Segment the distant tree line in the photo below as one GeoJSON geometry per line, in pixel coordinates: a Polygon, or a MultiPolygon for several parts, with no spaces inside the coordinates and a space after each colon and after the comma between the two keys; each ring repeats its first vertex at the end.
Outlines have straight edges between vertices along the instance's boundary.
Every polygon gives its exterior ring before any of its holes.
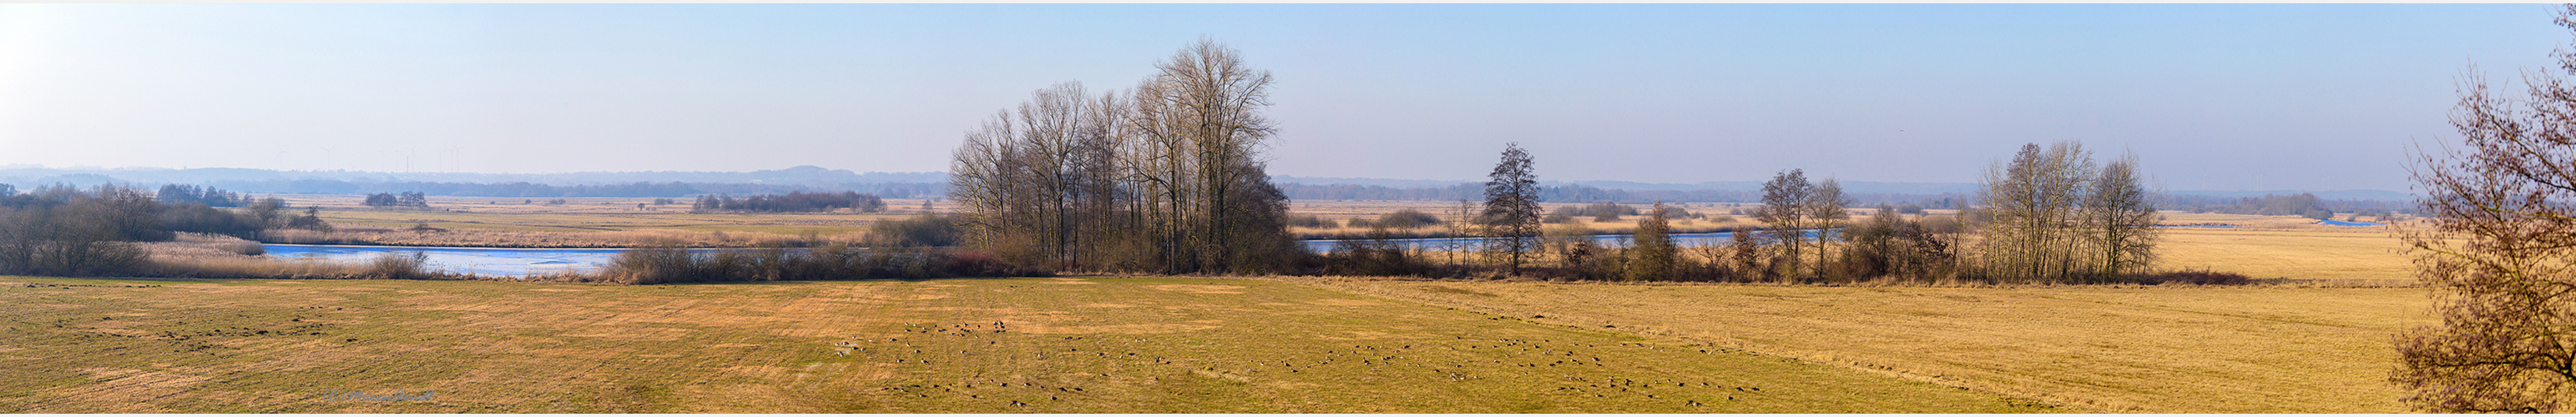
{"type": "Polygon", "coordinates": [[[197,203],[213,207],[235,207],[250,203],[247,199],[236,193],[215,188],[191,185],[173,185],[162,186],[156,194],[156,200],[164,204],[197,203]]]}
{"type": "Polygon", "coordinates": [[[2323,199],[2308,192],[2288,195],[2266,195],[2259,197],[2221,197],[2174,195],[2158,195],[2158,205],[2167,209],[2200,213],[2244,214],[2258,215],[2287,215],[2323,219],[2329,218],[2335,213],[2364,213],[2373,215],[2415,212],[2409,203],[2400,201],[2323,199]]]}
{"type": "Polygon", "coordinates": [[[369,195],[362,201],[362,205],[372,207],[400,207],[427,208],[428,206],[425,194],[417,191],[406,191],[398,194],[392,193],[378,193],[369,195]]]}
{"type": "Polygon", "coordinates": [[[727,195],[701,196],[693,205],[694,210],[700,212],[733,211],[756,212],[820,212],[844,209],[851,209],[864,213],[884,212],[886,205],[879,196],[846,191],[838,193],[812,193],[794,192],[782,194],[757,195],[739,199],[727,195]]]}

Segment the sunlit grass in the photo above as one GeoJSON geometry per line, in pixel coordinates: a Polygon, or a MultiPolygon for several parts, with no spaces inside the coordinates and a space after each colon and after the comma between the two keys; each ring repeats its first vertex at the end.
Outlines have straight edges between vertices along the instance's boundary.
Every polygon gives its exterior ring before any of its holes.
{"type": "Polygon", "coordinates": [[[2398,330],[2430,322],[2429,300],[2420,288],[2180,287],[2067,287],[1963,288],[1698,285],[1573,285],[1533,283],[1303,280],[1343,289],[1492,314],[1544,318],[1536,321],[1594,328],[1613,326],[1624,331],[1706,342],[1948,384],[2040,398],[2090,411],[2275,413],[2280,412],[2380,413],[2406,411],[2397,401],[2400,393],[2384,381],[2395,357],[2388,340],[2398,330]]]}
{"type": "Polygon", "coordinates": [[[112,280],[0,277],[0,311],[17,329],[0,335],[0,405],[23,412],[1735,412],[1998,412],[2050,410],[2019,400],[1815,364],[1618,333],[1595,326],[1567,327],[1269,281],[1171,278],[1067,278],[632,286],[440,281],[112,280]],[[351,401],[327,397],[332,392],[435,394],[434,401],[351,401]]]}

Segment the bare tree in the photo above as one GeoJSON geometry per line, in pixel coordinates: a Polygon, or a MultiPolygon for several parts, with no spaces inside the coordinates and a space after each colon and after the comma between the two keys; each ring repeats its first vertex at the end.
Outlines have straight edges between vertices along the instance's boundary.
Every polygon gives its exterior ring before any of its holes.
{"type": "Polygon", "coordinates": [[[951,165],[951,196],[961,205],[967,244],[1020,260],[1041,261],[1056,268],[1147,270],[1172,273],[1277,271],[1299,250],[1286,230],[1286,200],[1266,175],[1262,148],[1275,130],[1259,110],[1267,104],[1268,73],[1243,65],[1238,53],[1204,38],[1157,65],[1160,71],[1128,93],[1091,94],[1074,82],[1039,91],[1014,112],[1000,112],[966,136],[951,165]]]}
{"type": "Polygon", "coordinates": [[[1802,204],[1802,210],[1808,212],[1807,220],[1817,230],[1815,239],[1816,267],[1818,278],[1828,278],[1826,265],[1830,258],[1828,254],[1828,242],[1840,233],[1837,230],[1848,217],[1844,208],[1854,202],[1843,194],[1838,179],[1828,178],[1812,188],[1808,200],[1802,204]]]}
{"type": "Polygon", "coordinates": [[[1477,215],[1477,208],[1470,200],[1460,199],[1451,214],[1452,219],[1444,224],[1449,234],[1450,238],[1443,240],[1441,245],[1449,256],[1449,264],[1458,266],[1461,262],[1461,256],[1473,248],[1468,242],[1469,236],[1481,222],[1476,221],[1477,215]]]}
{"type": "Polygon", "coordinates": [[[1489,231],[1486,235],[1490,254],[1505,265],[1509,275],[1518,275],[1527,254],[1534,251],[1540,230],[1541,208],[1538,204],[1539,188],[1530,156],[1515,143],[1510,143],[1502,153],[1501,160],[1490,175],[1485,187],[1486,202],[1482,217],[1489,231]]]}
{"type": "MultiPolygon", "coordinates": [[[[2404,400],[2421,410],[2436,412],[2561,412],[2568,398],[2576,397],[2576,273],[2569,261],[2576,253],[2576,175],[2576,89],[2559,76],[2541,72],[2525,73],[2526,98],[2497,97],[2472,68],[2459,87],[2461,96],[2450,118],[2461,135],[2462,146],[2426,156],[2411,171],[2421,193],[2426,227],[2408,229],[2403,235],[2416,259],[2418,279],[2436,290],[2441,325],[2421,327],[2402,335],[2395,345],[2401,359],[2390,379],[2410,392],[2404,400]]],[[[2576,52],[2558,51],[2559,70],[2576,75],[2576,52]]],[[[2576,5],[2561,9],[2557,22],[2576,31],[2576,5]]]]}
{"type": "Polygon", "coordinates": [[[1146,222],[1161,234],[1164,270],[1177,272],[1234,271],[1283,268],[1284,252],[1297,250],[1285,227],[1287,205],[1283,194],[1269,181],[1261,151],[1277,130],[1260,111],[1267,103],[1270,73],[1244,65],[1238,52],[1205,38],[1158,64],[1159,73],[1136,88],[1130,122],[1129,157],[1137,159],[1126,171],[1150,205],[1146,222]]]}
{"type": "Polygon", "coordinates": [[[2137,156],[2131,152],[2104,166],[2085,197],[2086,224],[2093,229],[2094,247],[2102,275],[2108,277],[2130,272],[2142,272],[2150,267],[2158,234],[2155,224],[2160,218],[2137,171],[2137,156]]]}
{"type": "Polygon", "coordinates": [[[1800,255],[1800,247],[1804,245],[1806,229],[1810,227],[1809,218],[1814,212],[1809,206],[1813,201],[1814,187],[1806,178],[1801,169],[1789,169],[1781,172],[1764,184],[1763,206],[1757,214],[1757,218],[1768,226],[1786,261],[1777,263],[1785,280],[1795,282],[1802,278],[1800,270],[1803,259],[1800,255]]]}
{"type": "Polygon", "coordinates": [[[2014,282],[2057,282],[2092,276],[2091,262],[2099,258],[2081,255],[2088,240],[2083,216],[2078,211],[2095,173],[2090,154],[2074,141],[2062,141],[2046,147],[2027,143],[2014,157],[1989,168],[1980,194],[1982,210],[1992,219],[1982,241],[1983,271],[1991,277],[2014,282]]]}

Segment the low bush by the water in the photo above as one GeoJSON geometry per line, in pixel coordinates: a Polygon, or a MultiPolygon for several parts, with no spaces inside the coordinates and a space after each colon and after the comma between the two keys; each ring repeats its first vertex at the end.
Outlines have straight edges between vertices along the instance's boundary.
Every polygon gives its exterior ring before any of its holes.
{"type": "Polygon", "coordinates": [[[867,246],[884,248],[889,247],[934,247],[953,246],[957,244],[959,234],[955,219],[945,215],[930,213],[904,219],[880,221],[872,225],[864,240],[867,246]]]}
{"type": "Polygon", "coordinates": [[[652,284],[690,282],[881,279],[1012,276],[1039,276],[1045,273],[1006,264],[988,253],[939,249],[858,248],[839,244],[804,250],[773,248],[695,252],[675,243],[629,249],[615,256],[597,276],[601,281],[631,284],[652,284]]]}

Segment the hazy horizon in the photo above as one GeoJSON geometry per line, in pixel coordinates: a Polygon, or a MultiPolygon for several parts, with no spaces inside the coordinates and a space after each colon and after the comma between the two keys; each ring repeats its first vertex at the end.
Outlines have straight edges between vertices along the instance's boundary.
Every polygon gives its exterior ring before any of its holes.
{"type": "MultiPolygon", "coordinates": [[[[341,174],[345,176],[312,175],[291,177],[303,179],[360,179],[370,175],[385,175],[377,180],[436,182],[497,182],[526,181],[556,185],[603,184],[621,184],[637,182],[727,182],[703,178],[683,179],[600,178],[601,175],[700,174],[748,174],[767,171],[786,173],[808,167],[862,177],[874,177],[876,182],[917,183],[922,181],[887,180],[886,177],[909,178],[925,175],[946,175],[945,171],[912,171],[906,172],[862,171],[815,166],[805,166],[743,171],[597,171],[530,173],[426,172],[395,172],[348,170],[320,171],[269,170],[257,168],[216,167],[173,168],[169,167],[52,167],[29,164],[0,165],[0,183],[21,182],[32,177],[13,177],[8,174],[21,170],[51,170],[83,172],[121,172],[178,171],[210,169],[233,170],[256,170],[282,173],[341,174]],[[535,177],[553,176],[562,181],[530,181],[535,177]]],[[[1767,178],[1721,179],[1687,182],[1654,182],[1619,180],[1542,178],[1543,184],[1581,184],[1606,189],[1656,190],[1755,189],[1767,178]]],[[[1349,184],[1385,186],[1395,188],[1437,188],[1463,183],[1482,183],[1484,179],[1440,179],[1282,175],[1273,173],[1273,182],[1315,185],[1349,184]]],[[[2329,193],[2352,199],[2388,199],[2412,192],[2404,189],[2178,189],[2167,190],[2202,195],[2248,196],[2264,192],[2302,192],[2329,193]]],[[[1854,184],[1935,186],[1939,190],[1896,191],[1861,185],[1858,192],[1888,192],[1922,194],[1949,192],[1970,193],[1974,191],[1950,186],[1973,185],[1977,182],[1923,181],[1898,181],[1864,178],[1837,178],[1852,188],[1854,184]]],[[[166,181],[167,177],[155,176],[140,180],[133,178],[116,178],[130,182],[208,184],[212,180],[166,181]]],[[[20,186],[31,187],[43,184],[28,183],[20,186]]],[[[846,181],[864,184],[870,180],[846,181]]]]}
{"type": "Polygon", "coordinates": [[[2218,190],[2406,190],[2406,149],[2449,141],[2453,82],[2473,64],[2495,81],[2550,66],[2549,52],[2570,38],[2542,5],[1012,5],[0,5],[0,165],[517,173],[774,170],[803,164],[861,172],[942,172],[963,131],[1043,87],[1078,80],[1096,91],[1124,88],[1153,72],[1153,63],[1203,35],[1231,46],[1279,80],[1268,111],[1282,130],[1270,150],[1272,175],[1473,181],[1489,170],[1505,142],[1529,148],[1543,180],[1663,182],[1759,181],[1784,168],[1852,181],[1968,182],[2023,143],[2080,140],[2106,158],[2132,150],[2164,188],[2218,190]]]}

